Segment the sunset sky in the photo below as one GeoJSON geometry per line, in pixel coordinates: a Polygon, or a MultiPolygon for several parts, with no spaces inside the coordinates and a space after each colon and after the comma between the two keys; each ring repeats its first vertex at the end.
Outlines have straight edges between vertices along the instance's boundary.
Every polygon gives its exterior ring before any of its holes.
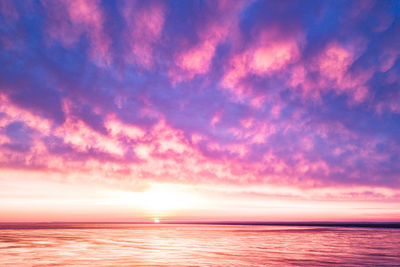
{"type": "Polygon", "coordinates": [[[18,1],[0,0],[0,222],[21,221],[145,221],[150,220],[245,221],[400,221],[400,1],[233,1],[182,1],[32,0],[18,1]]]}

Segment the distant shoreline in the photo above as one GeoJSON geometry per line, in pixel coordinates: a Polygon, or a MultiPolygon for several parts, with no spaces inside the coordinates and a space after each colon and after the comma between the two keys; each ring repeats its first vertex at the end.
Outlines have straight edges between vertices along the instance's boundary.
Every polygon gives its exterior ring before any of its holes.
{"type": "Polygon", "coordinates": [[[307,227],[332,227],[355,228],[377,228],[400,229],[400,222],[265,222],[243,221],[210,221],[204,222],[200,221],[165,221],[158,224],[151,222],[137,221],[139,222],[0,222],[0,230],[25,229],[27,230],[32,229],[88,229],[111,228],[120,228],[119,225],[195,225],[233,225],[264,226],[284,226],[307,227]]]}

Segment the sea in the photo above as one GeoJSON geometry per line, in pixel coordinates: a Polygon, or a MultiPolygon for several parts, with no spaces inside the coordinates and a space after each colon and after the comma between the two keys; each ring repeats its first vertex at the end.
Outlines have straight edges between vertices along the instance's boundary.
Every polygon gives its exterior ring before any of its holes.
{"type": "Polygon", "coordinates": [[[149,224],[54,224],[46,225],[16,224],[0,225],[0,266],[400,266],[400,229],[356,227],[243,225],[149,224]]]}

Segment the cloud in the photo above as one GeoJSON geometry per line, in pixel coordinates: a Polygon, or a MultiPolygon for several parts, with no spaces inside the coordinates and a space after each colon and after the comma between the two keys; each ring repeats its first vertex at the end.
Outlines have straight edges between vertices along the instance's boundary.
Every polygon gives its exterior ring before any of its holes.
{"type": "Polygon", "coordinates": [[[88,37],[90,45],[89,53],[91,58],[98,64],[104,66],[108,65],[111,61],[111,57],[109,52],[111,41],[105,32],[103,26],[105,22],[104,13],[99,0],[58,0],[54,1],[42,1],[45,8],[46,14],[48,16],[47,33],[51,38],[60,41],[65,47],[70,47],[76,44],[84,34],[88,37]]]}
{"type": "Polygon", "coordinates": [[[203,2],[129,1],[118,3],[90,0],[71,1],[36,1],[24,9],[23,4],[3,1],[0,7],[1,20],[0,61],[3,66],[0,71],[0,170],[46,171],[65,175],[65,179],[79,176],[102,180],[133,182],[154,181],[205,185],[254,186],[267,185],[311,190],[315,188],[365,188],[362,192],[346,192],[338,198],[385,198],[377,188],[398,189],[400,182],[400,170],[398,163],[400,156],[399,114],[400,80],[399,18],[397,2],[332,2],[299,1],[203,2]]]}
{"type": "Polygon", "coordinates": [[[174,61],[175,66],[168,71],[173,83],[194,78],[197,75],[201,75],[209,72],[218,46],[225,42],[229,35],[229,31],[235,31],[237,26],[237,13],[242,9],[244,5],[240,0],[230,6],[222,1],[221,2],[207,3],[203,7],[206,11],[206,17],[202,18],[195,22],[195,28],[196,36],[192,40],[185,38],[179,42],[182,43],[181,48],[176,52],[174,61]]]}
{"type": "Polygon", "coordinates": [[[295,62],[299,56],[299,51],[298,46],[295,41],[277,41],[272,37],[261,37],[257,42],[257,44],[250,47],[243,53],[232,56],[229,66],[222,80],[222,86],[227,88],[236,94],[240,95],[244,93],[246,89],[245,86],[240,85],[240,80],[251,75],[255,75],[263,77],[275,74],[283,68],[284,68],[289,64],[295,62]]]}
{"type": "Polygon", "coordinates": [[[162,31],[165,18],[165,8],[163,3],[155,1],[147,3],[141,3],[138,1],[125,1],[121,8],[120,8],[127,26],[127,30],[124,34],[123,39],[126,45],[126,53],[128,62],[135,64],[145,69],[151,68],[154,64],[155,49],[161,40],[162,31]]]}

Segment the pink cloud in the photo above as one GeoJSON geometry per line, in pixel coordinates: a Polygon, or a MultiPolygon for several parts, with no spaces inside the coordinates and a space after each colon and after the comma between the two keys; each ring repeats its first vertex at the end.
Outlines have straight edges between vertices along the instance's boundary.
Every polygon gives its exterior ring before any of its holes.
{"type": "Polygon", "coordinates": [[[180,55],[177,60],[177,64],[180,69],[188,73],[187,79],[193,78],[197,74],[203,74],[208,72],[210,66],[211,60],[214,55],[217,42],[209,41],[208,40],[199,46],[191,49],[180,55]]]}
{"type": "Polygon", "coordinates": [[[52,122],[49,120],[33,114],[26,110],[13,105],[6,95],[0,93],[0,112],[5,114],[1,119],[0,127],[4,125],[13,121],[22,121],[30,127],[36,129],[40,132],[44,134],[50,133],[52,122]]]}
{"type": "Polygon", "coordinates": [[[273,34],[269,33],[264,33],[259,36],[257,41],[243,52],[241,53],[235,54],[231,57],[230,62],[222,80],[221,85],[238,96],[249,95],[249,89],[239,83],[249,75],[257,75],[263,77],[268,76],[283,70],[287,67],[287,65],[297,61],[300,55],[299,44],[295,39],[283,40],[275,39],[273,34]]]}
{"type": "Polygon", "coordinates": [[[60,0],[56,2],[43,0],[46,11],[51,20],[50,24],[48,26],[48,33],[51,38],[61,41],[65,46],[69,47],[76,43],[83,34],[87,35],[90,41],[90,56],[98,65],[105,66],[111,63],[111,56],[109,50],[111,45],[111,41],[104,31],[103,25],[104,23],[104,15],[99,0],[60,0]]]}
{"type": "Polygon", "coordinates": [[[304,98],[310,97],[314,99],[319,99],[322,94],[332,90],[339,94],[345,94],[349,96],[351,104],[356,104],[362,102],[368,97],[369,90],[367,83],[375,71],[373,68],[366,70],[350,71],[351,66],[360,56],[365,49],[365,43],[361,40],[356,40],[349,45],[345,46],[335,41],[328,43],[324,49],[317,55],[317,57],[309,62],[300,62],[291,68],[290,74],[287,83],[290,86],[295,88],[299,87],[304,98]],[[307,74],[317,72],[319,75],[317,79],[311,79],[307,74]]]}
{"type": "Polygon", "coordinates": [[[352,63],[354,59],[353,57],[353,53],[347,49],[340,45],[336,43],[330,43],[326,48],[318,60],[318,65],[320,72],[324,76],[329,79],[336,79],[339,84],[342,80],[344,75],[347,71],[349,67],[352,63]]]}
{"type": "Polygon", "coordinates": [[[336,43],[329,44],[320,59],[320,73],[329,80],[333,80],[336,84],[336,91],[340,93],[343,92],[347,94],[357,103],[362,102],[367,96],[369,90],[366,83],[373,75],[373,70],[366,70],[355,73],[348,72],[351,65],[360,55],[360,48],[355,46],[364,46],[365,44],[355,42],[354,45],[347,48],[336,43]]]}
{"type": "MultiPolygon", "coordinates": [[[[61,175],[63,179],[72,180],[78,177],[99,183],[126,183],[127,188],[131,177],[149,182],[153,181],[160,182],[209,185],[217,183],[233,187],[240,185],[251,187],[252,185],[272,187],[279,191],[283,188],[289,188],[283,197],[294,194],[301,198],[320,199],[348,199],[355,198],[365,200],[391,199],[395,197],[392,191],[382,188],[348,188],[342,191],[339,187],[324,191],[327,185],[310,177],[313,172],[325,176],[337,170],[321,159],[311,160],[306,157],[305,151],[313,150],[310,136],[304,136],[300,142],[303,148],[293,155],[294,163],[289,165],[283,157],[277,155],[272,151],[266,152],[260,160],[249,162],[246,158],[251,149],[251,145],[265,143],[271,135],[277,131],[276,125],[266,122],[262,122],[250,117],[240,121],[240,127],[230,129],[236,140],[235,144],[224,144],[216,142],[205,136],[193,136],[193,143],[187,140],[183,131],[171,127],[162,120],[148,132],[134,126],[123,124],[110,114],[105,120],[105,125],[109,131],[109,136],[101,135],[81,122],[68,119],[63,125],[55,129],[47,126],[46,120],[40,121],[35,117],[23,117],[21,111],[10,105],[2,105],[0,111],[8,114],[0,118],[0,129],[10,122],[25,118],[27,125],[38,130],[29,153],[22,154],[14,153],[11,159],[4,148],[0,154],[0,164],[8,169],[17,169],[22,172],[23,166],[31,168],[30,172],[35,168],[57,175],[61,175]],[[137,157],[137,161],[127,160],[126,154],[131,147],[137,157]],[[40,140],[49,135],[58,138],[59,141],[48,141],[44,143],[40,140]],[[319,190],[312,191],[317,185],[319,190]],[[200,145],[206,144],[205,148],[200,145]]],[[[357,157],[349,160],[356,162],[359,156],[371,158],[376,144],[372,143],[363,147],[363,153],[357,153],[357,157]]],[[[345,128],[331,126],[341,130],[342,135],[349,135],[345,128]]],[[[321,135],[328,134],[329,129],[320,127],[321,135]]],[[[269,196],[274,193],[261,190],[258,194],[269,196]]],[[[0,144],[10,141],[5,137],[0,135],[0,144]]],[[[2,103],[7,101],[3,96],[2,103]]],[[[3,168],[1,172],[8,171],[3,168]]]]}
{"type": "Polygon", "coordinates": [[[138,65],[146,69],[150,69],[153,65],[154,57],[154,49],[160,39],[165,19],[165,7],[160,3],[156,2],[152,2],[143,7],[138,7],[137,2],[135,1],[125,1],[124,9],[122,11],[125,20],[128,26],[128,31],[125,35],[125,39],[127,42],[129,51],[128,54],[128,59],[130,63],[138,65]]]}
{"type": "Polygon", "coordinates": [[[289,63],[297,59],[299,55],[298,46],[293,42],[289,42],[287,43],[275,43],[270,45],[259,47],[255,49],[250,57],[249,64],[250,70],[254,73],[260,75],[268,74],[268,73],[279,70],[285,66],[289,63]]]}
{"type": "Polygon", "coordinates": [[[215,54],[217,46],[226,40],[230,32],[236,31],[238,20],[231,18],[236,18],[235,14],[241,10],[244,6],[244,3],[238,1],[234,4],[229,4],[225,1],[219,1],[214,6],[219,16],[211,18],[206,21],[204,26],[202,25],[197,30],[197,34],[199,41],[194,45],[190,47],[186,47],[175,55],[175,67],[169,70],[169,74],[174,83],[184,80],[189,80],[193,78],[197,75],[201,75],[209,72],[213,58],[215,54]]]}
{"type": "Polygon", "coordinates": [[[214,115],[212,118],[210,123],[212,127],[216,127],[214,126],[221,120],[223,111],[222,109],[219,109],[214,115]]]}

